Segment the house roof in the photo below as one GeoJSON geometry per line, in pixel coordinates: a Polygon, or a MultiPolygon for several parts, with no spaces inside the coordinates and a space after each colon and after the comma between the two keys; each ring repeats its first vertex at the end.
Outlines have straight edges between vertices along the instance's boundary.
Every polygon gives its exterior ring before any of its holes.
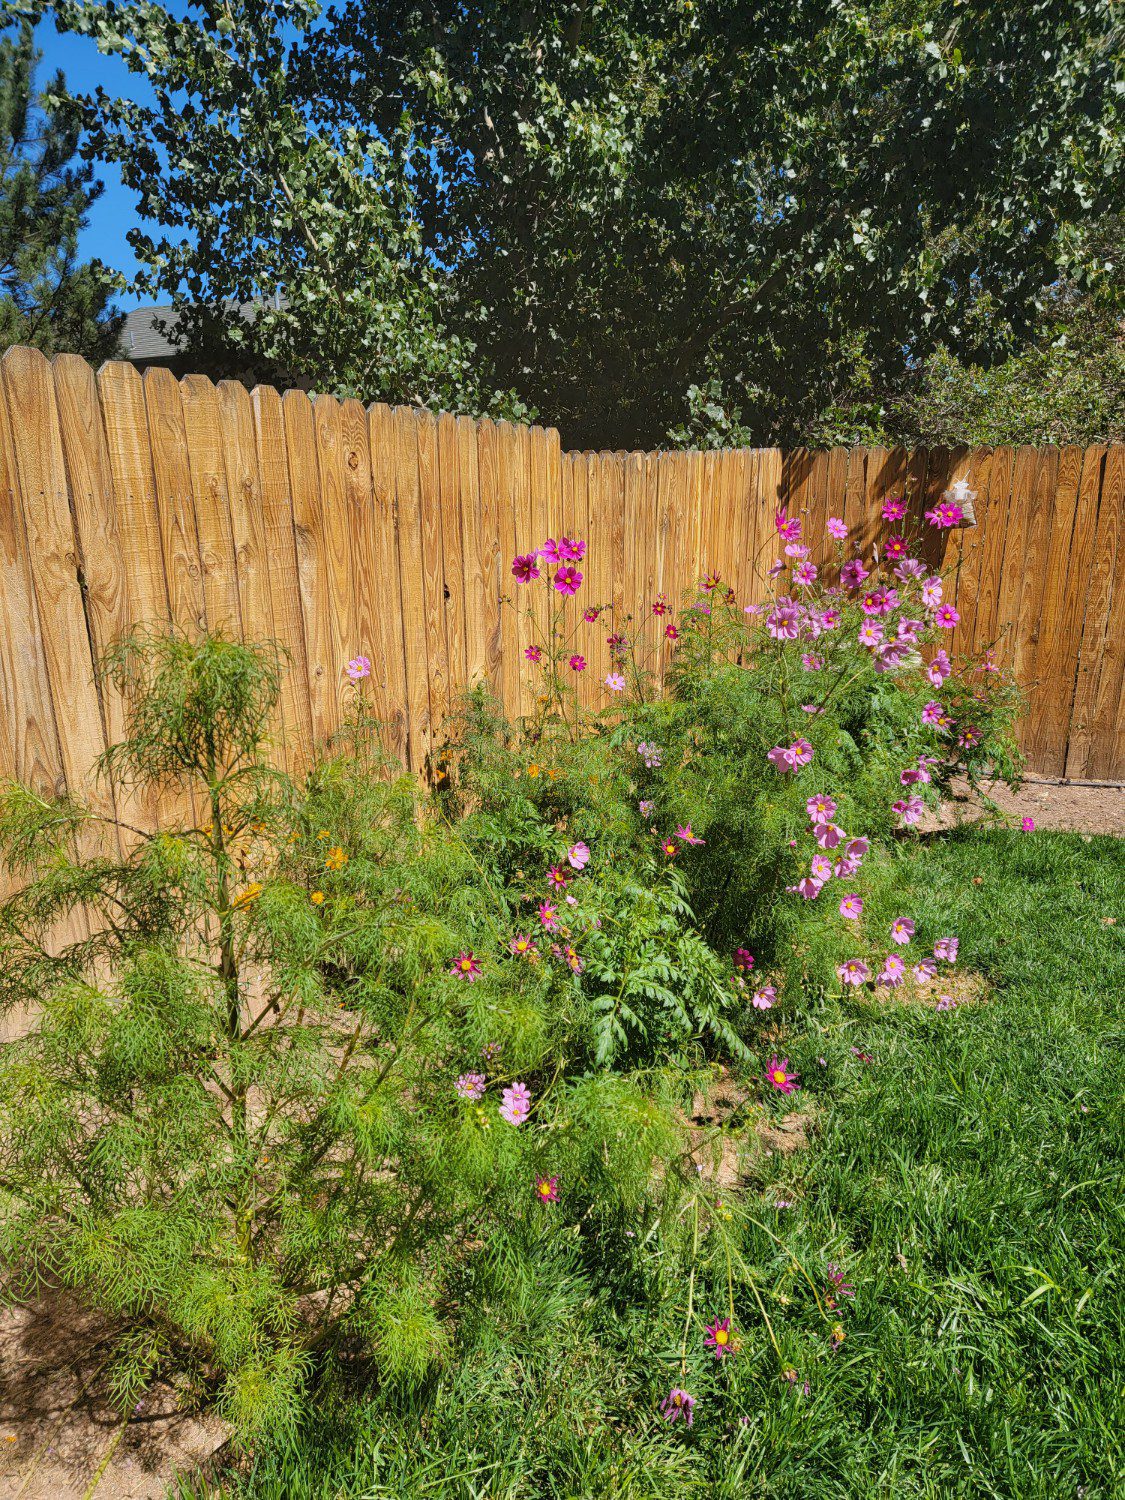
{"type": "Polygon", "coordinates": [[[178,315],[171,304],[137,307],[126,313],[122,333],[122,345],[126,358],[136,361],[147,361],[172,358],[181,352],[156,325],[158,321],[176,322],[178,315]]]}

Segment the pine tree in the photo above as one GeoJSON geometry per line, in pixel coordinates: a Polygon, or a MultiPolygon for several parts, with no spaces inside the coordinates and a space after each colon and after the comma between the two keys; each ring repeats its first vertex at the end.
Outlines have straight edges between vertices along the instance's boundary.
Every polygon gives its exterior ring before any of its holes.
{"type": "Polygon", "coordinates": [[[103,190],[90,165],[77,160],[80,126],[53,102],[66,87],[62,74],[56,74],[42,94],[36,93],[35,73],[42,54],[34,47],[31,29],[25,22],[17,34],[0,38],[0,349],[18,343],[36,346],[48,354],[70,351],[98,361],[118,353],[122,317],[110,307],[115,277],[99,260],[80,261],[77,238],[87,221],[89,210],[103,190]]]}

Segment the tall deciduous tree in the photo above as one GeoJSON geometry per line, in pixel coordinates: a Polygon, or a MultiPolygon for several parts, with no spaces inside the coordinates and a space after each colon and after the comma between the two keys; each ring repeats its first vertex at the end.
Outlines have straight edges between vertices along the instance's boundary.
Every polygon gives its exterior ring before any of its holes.
{"type": "Polygon", "coordinates": [[[34,345],[48,353],[73,352],[98,361],[117,352],[122,319],[109,306],[115,280],[99,261],[80,261],[77,240],[90,208],[102,191],[91,165],[78,161],[79,125],[50,103],[65,90],[61,73],[49,83],[45,98],[36,94],[35,73],[41,54],[35,49],[30,26],[24,23],[17,32],[0,38],[0,348],[18,343],[34,345]]]}
{"type": "Polygon", "coordinates": [[[153,285],[205,299],[228,336],[286,356],[315,378],[373,394],[484,406],[507,390],[551,417],[576,444],[652,444],[685,416],[690,387],[711,388],[759,438],[789,439],[814,427],[824,411],[890,385],[943,345],[984,366],[1006,356],[1035,328],[1045,289],[1061,275],[1083,287],[1103,274],[1085,226],[1118,206],[1123,116],[1121,27],[1111,0],[684,0],[547,3],[341,0],[318,17],[310,0],[222,0],[181,21],[142,1],[58,0],[60,19],[146,72],[159,97],[155,110],[99,97],[86,103],[98,151],[119,163],[155,220],[187,234],[137,239],[153,285]],[[280,288],[288,301],[248,330],[221,302],[260,299],[280,288]]]}

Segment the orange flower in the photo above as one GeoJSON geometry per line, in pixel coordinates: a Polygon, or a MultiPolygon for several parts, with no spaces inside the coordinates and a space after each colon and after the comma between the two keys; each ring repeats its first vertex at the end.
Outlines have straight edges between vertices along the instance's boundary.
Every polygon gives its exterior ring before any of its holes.
{"type": "Polygon", "coordinates": [[[252,882],[241,892],[235,898],[231,905],[236,909],[244,909],[257,900],[261,893],[263,888],[259,882],[252,882]]]}
{"type": "Polygon", "coordinates": [[[325,868],[331,871],[340,870],[347,862],[347,856],[341,846],[334,846],[328,850],[325,862],[325,868]]]}
{"type": "Polygon", "coordinates": [[[536,778],[540,775],[541,767],[537,764],[533,763],[527,766],[527,775],[532,778],[536,778]]]}
{"type": "Polygon", "coordinates": [[[317,890],[312,893],[310,897],[311,902],[315,905],[319,905],[323,903],[325,899],[325,895],[323,891],[317,890]]]}

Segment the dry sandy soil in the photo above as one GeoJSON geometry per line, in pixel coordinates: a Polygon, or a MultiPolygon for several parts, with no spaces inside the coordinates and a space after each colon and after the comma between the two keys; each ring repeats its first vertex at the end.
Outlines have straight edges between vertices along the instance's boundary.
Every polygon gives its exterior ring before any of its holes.
{"type": "MultiPolygon", "coordinates": [[[[1037,829],[1125,836],[1125,786],[1065,783],[1044,779],[1028,779],[1015,795],[1003,786],[993,789],[992,798],[1006,815],[1017,820],[1025,816],[1033,817],[1037,829]]],[[[931,829],[953,826],[987,816],[987,811],[979,798],[964,785],[955,788],[955,797],[944,806],[941,817],[920,826],[931,829]]]]}

